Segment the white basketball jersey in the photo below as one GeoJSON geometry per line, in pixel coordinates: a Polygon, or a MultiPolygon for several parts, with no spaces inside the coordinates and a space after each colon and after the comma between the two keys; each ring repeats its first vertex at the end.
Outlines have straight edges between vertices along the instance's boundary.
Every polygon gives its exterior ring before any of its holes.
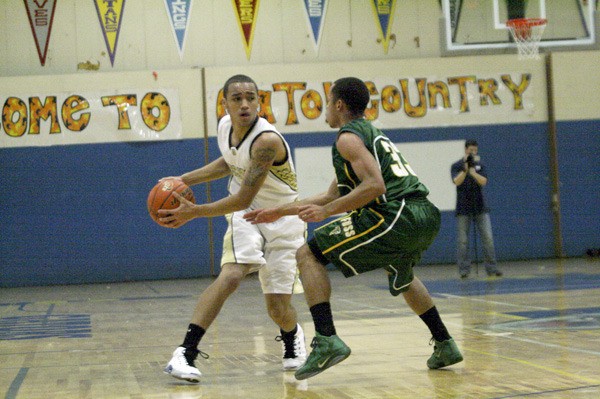
{"type": "Polygon", "coordinates": [[[266,119],[259,117],[250,131],[237,147],[231,145],[232,126],[230,116],[226,114],[218,123],[218,145],[224,159],[229,166],[232,174],[228,186],[229,193],[234,194],[239,191],[244,175],[251,162],[251,147],[258,136],[264,132],[273,132],[280,136],[286,148],[287,158],[283,164],[272,166],[263,185],[252,202],[251,208],[255,209],[272,207],[297,200],[298,196],[297,179],[289,146],[281,134],[266,119]]]}

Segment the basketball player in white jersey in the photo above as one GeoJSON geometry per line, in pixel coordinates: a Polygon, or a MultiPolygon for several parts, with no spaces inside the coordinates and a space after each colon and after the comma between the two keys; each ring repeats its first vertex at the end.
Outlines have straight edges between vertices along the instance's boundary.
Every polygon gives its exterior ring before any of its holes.
{"type": "Polygon", "coordinates": [[[266,302],[268,314],[279,327],[281,335],[275,338],[283,343],[283,369],[294,370],[302,366],[306,358],[305,339],[294,308],[291,304],[292,292],[302,292],[295,261],[296,250],[305,243],[306,224],[294,215],[270,224],[253,225],[243,219],[243,214],[253,209],[277,206],[297,199],[297,180],[289,146],[276,128],[263,118],[258,116],[259,100],[257,84],[246,75],[234,75],[224,84],[222,103],[228,114],[218,122],[218,144],[222,156],[205,166],[176,177],[190,186],[229,176],[228,196],[211,203],[193,204],[178,195],[181,205],[175,210],[159,211],[160,221],[176,229],[194,218],[226,215],[228,228],[224,238],[220,275],[200,296],[183,342],[174,352],[164,371],[176,378],[198,383],[201,375],[194,362],[198,354],[207,357],[198,349],[200,341],[228,298],[237,288],[247,274],[257,271],[266,302]]]}

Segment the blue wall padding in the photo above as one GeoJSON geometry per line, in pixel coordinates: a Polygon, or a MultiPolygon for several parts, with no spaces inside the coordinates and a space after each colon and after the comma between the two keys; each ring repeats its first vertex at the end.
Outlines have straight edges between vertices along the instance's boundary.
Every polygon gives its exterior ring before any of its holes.
{"type": "MultiPolygon", "coordinates": [[[[96,144],[0,149],[0,287],[198,277],[211,275],[209,225],[206,219],[195,220],[179,229],[166,229],[154,223],[146,211],[146,198],[149,191],[160,177],[180,174],[204,165],[204,140],[96,144]]],[[[394,142],[421,142],[473,138],[478,140],[482,157],[488,169],[489,183],[485,190],[491,213],[497,256],[500,261],[554,257],[553,220],[551,202],[550,148],[546,123],[390,130],[386,132],[394,142]]],[[[567,256],[582,256],[587,248],[599,247],[600,193],[600,155],[599,120],[558,123],[558,137],[561,189],[563,243],[567,256]]],[[[452,210],[442,214],[442,227],[437,239],[423,258],[423,263],[452,263],[455,259],[455,220],[452,210]]],[[[291,147],[330,146],[335,139],[335,132],[292,134],[286,136],[291,147]]],[[[213,224],[215,261],[217,274],[222,247],[221,240],[226,228],[225,218],[217,217],[213,224]]],[[[226,178],[210,185],[212,200],[226,196],[226,178]]],[[[198,202],[206,202],[206,185],[200,185],[193,188],[198,202]]],[[[207,142],[210,161],[219,156],[215,138],[207,142]]],[[[410,162],[411,154],[404,154],[410,162]]]]}

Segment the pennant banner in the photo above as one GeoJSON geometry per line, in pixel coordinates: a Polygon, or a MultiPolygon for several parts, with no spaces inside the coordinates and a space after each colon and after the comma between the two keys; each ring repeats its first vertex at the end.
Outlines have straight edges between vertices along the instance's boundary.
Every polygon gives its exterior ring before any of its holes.
{"type": "Polygon", "coordinates": [[[247,57],[247,59],[250,59],[251,50],[253,37],[257,14],[258,12],[259,0],[232,0],[234,8],[240,29],[243,36],[245,49],[247,57]]]}
{"type": "Polygon", "coordinates": [[[40,61],[42,66],[44,66],[46,58],[55,9],[57,0],[23,0],[27,11],[29,21],[37,48],[40,61]]]}
{"type": "Polygon", "coordinates": [[[314,41],[316,50],[318,51],[320,44],[321,35],[327,6],[327,0],[304,0],[304,4],[306,10],[311,33],[314,41]]]}
{"type": "Polygon", "coordinates": [[[125,2],[125,0],[94,0],[100,23],[112,66],[114,66],[114,61],[123,13],[125,2]]]}
{"type": "Polygon", "coordinates": [[[165,4],[167,12],[173,32],[175,40],[178,46],[179,55],[181,61],[183,58],[183,54],[187,30],[189,25],[192,3],[193,0],[165,0],[165,4]]]}
{"type": "Polygon", "coordinates": [[[387,54],[388,50],[389,43],[390,37],[390,30],[392,23],[395,8],[396,0],[372,0],[372,4],[373,8],[377,21],[379,25],[381,35],[381,39],[384,49],[384,53],[387,54]]]}

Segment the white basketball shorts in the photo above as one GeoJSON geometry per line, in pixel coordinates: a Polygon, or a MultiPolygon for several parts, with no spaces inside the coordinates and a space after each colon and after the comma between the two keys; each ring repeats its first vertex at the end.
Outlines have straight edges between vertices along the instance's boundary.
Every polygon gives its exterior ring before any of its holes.
{"type": "Polygon", "coordinates": [[[223,240],[223,251],[221,261],[221,266],[228,263],[245,264],[251,265],[250,273],[257,271],[261,285],[264,294],[283,294],[302,293],[303,289],[299,279],[295,256],[297,249],[306,242],[306,224],[296,216],[286,216],[272,223],[266,223],[254,225],[243,219],[243,215],[249,210],[245,210],[226,215],[228,227],[223,240]]]}

